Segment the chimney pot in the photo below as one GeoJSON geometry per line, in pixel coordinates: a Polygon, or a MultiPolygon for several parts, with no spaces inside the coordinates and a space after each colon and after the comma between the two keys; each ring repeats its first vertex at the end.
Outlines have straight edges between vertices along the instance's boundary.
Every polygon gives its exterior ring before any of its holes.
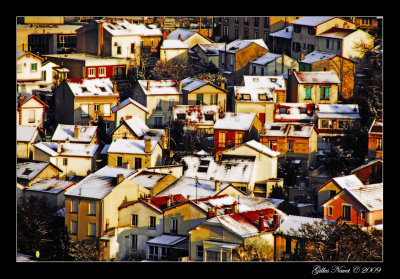
{"type": "Polygon", "coordinates": [[[150,82],[148,79],[147,84],[147,91],[150,91],[150,82]]]}
{"type": "Polygon", "coordinates": [[[74,128],[74,138],[79,138],[79,129],[78,125],[75,125],[74,128]]]}
{"type": "Polygon", "coordinates": [[[225,90],[225,81],[223,80],[221,80],[220,85],[221,88],[225,90]]]}
{"type": "Polygon", "coordinates": [[[151,153],[151,141],[152,140],[148,139],[143,140],[145,141],[145,153],[151,153]]]}
{"type": "Polygon", "coordinates": [[[220,181],[219,180],[215,180],[215,191],[218,192],[219,192],[220,188],[220,181]]]}
{"type": "Polygon", "coordinates": [[[264,222],[264,217],[260,212],[259,219],[259,228],[260,232],[261,232],[265,231],[264,222]]]}
{"type": "Polygon", "coordinates": [[[117,184],[120,184],[124,178],[124,175],[122,173],[118,173],[120,174],[117,174],[117,184]]]}

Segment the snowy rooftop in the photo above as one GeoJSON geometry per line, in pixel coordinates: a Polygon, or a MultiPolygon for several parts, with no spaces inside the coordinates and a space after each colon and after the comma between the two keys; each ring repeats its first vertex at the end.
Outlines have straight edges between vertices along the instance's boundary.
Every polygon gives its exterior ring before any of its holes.
{"type": "Polygon", "coordinates": [[[316,114],[318,118],[347,118],[358,119],[360,118],[358,105],[356,104],[319,104],[317,105],[316,106],[316,114]]]}
{"type": "Polygon", "coordinates": [[[172,118],[175,120],[181,120],[185,123],[185,127],[193,125],[213,125],[218,118],[219,106],[215,105],[206,106],[192,105],[174,105],[172,112],[172,118]],[[178,118],[183,116],[184,113],[184,119],[178,118]],[[207,119],[206,120],[206,115],[211,118],[207,119]]]}
{"type": "Polygon", "coordinates": [[[287,136],[290,137],[299,137],[308,138],[311,136],[313,129],[313,124],[290,124],[289,126],[289,130],[287,136]]]}
{"type": "Polygon", "coordinates": [[[51,156],[68,156],[89,157],[93,157],[99,148],[99,144],[92,144],[70,143],[61,143],[61,148],[59,153],[57,150],[58,143],[54,142],[41,142],[34,145],[37,148],[51,156]]]}
{"type": "Polygon", "coordinates": [[[269,52],[262,56],[251,61],[251,63],[265,66],[266,65],[272,62],[281,57],[282,57],[282,54],[277,54],[269,52]]]}
{"type": "Polygon", "coordinates": [[[16,138],[17,142],[30,142],[38,129],[38,127],[36,126],[31,126],[17,125],[16,138]]]}
{"type": "Polygon", "coordinates": [[[179,236],[173,235],[162,234],[147,241],[146,243],[148,244],[159,245],[172,246],[177,244],[182,241],[186,240],[188,237],[183,236],[179,236]]]}
{"type": "Polygon", "coordinates": [[[310,64],[321,61],[330,59],[331,58],[336,56],[336,54],[332,53],[324,52],[315,50],[311,53],[305,56],[303,60],[302,60],[298,62],[310,64]]]}
{"type": "Polygon", "coordinates": [[[270,157],[276,157],[280,155],[280,152],[277,152],[272,150],[268,147],[254,140],[253,140],[243,143],[242,145],[248,146],[254,149],[259,152],[269,156],[270,157]]]}
{"type": "Polygon", "coordinates": [[[243,78],[243,82],[244,86],[251,88],[265,88],[281,90],[285,90],[286,88],[286,84],[284,78],[281,76],[252,76],[244,75],[243,78]]]}
{"type": "Polygon", "coordinates": [[[318,223],[322,221],[326,222],[330,222],[331,221],[320,218],[315,218],[302,216],[292,215],[288,215],[282,222],[280,226],[275,231],[275,233],[281,233],[285,235],[293,235],[293,231],[296,231],[301,228],[302,224],[307,225],[307,224],[311,225],[315,223],[318,223]]]}
{"type": "Polygon", "coordinates": [[[182,89],[183,89],[188,92],[192,92],[192,91],[196,90],[205,85],[210,84],[208,81],[205,81],[203,80],[190,77],[183,79],[182,82],[182,89]]]}
{"type": "Polygon", "coordinates": [[[337,177],[332,178],[332,179],[337,185],[343,189],[346,188],[348,188],[362,186],[364,185],[359,179],[356,175],[352,174],[352,175],[337,177]]]}
{"type": "Polygon", "coordinates": [[[142,186],[143,187],[150,189],[159,182],[167,176],[168,176],[168,174],[155,172],[144,170],[142,170],[135,173],[131,176],[128,179],[142,186]]]}
{"type": "Polygon", "coordinates": [[[58,125],[53,135],[52,140],[53,141],[55,142],[60,141],[66,141],[68,138],[70,142],[85,142],[90,143],[95,135],[97,130],[97,126],[88,126],[76,125],[58,124],[58,125]],[[78,128],[79,132],[77,139],[74,135],[74,132],[75,126],[78,128]]]}
{"type": "Polygon", "coordinates": [[[182,42],[186,40],[193,35],[197,33],[197,32],[192,30],[180,28],[175,29],[175,30],[168,34],[167,39],[170,40],[179,40],[179,36],[182,42]]]}
{"type": "Polygon", "coordinates": [[[16,168],[16,174],[17,178],[31,180],[34,178],[50,164],[50,162],[20,162],[22,163],[17,163],[16,168]]]}
{"type": "Polygon", "coordinates": [[[69,181],[65,181],[57,179],[40,178],[34,182],[30,187],[26,188],[26,190],[31,191],[45,192],[46,193],[57,194],[65,190],[69,187],[73,185],[75,182],[69,181]]]}
{"type": "Polygon", "coordinates": [[[182,93],[178,91],[178,85],[177,81],[173,80],[138,80],[138,82],[141,87],[143,91],[146,95],[178,95],[182,94],[182,93]],[[147,88],[147,85],[149,84],[150,89],[148,92],[147,88]]]}
{"type": "Polygon", "coordinates": [[[188,46],[181,41],[179,40],[167,39],[162,42],[161,49],[189,49],[189,46],[188,46]]]}
{"type": "Polygon", "coordinates": [[[130,104],[132,104],[138,107],[148,113],[149,112],[147,108],[141,104],[137,102],[129,97],[128,98],[121,102],[120,104],[113,107],[112,107],[111,111],[115,113],[117,111],[130,104]]]}
{"type": "Polygon", "coordinates": [[[288,127],[291,124],[285,123],[277,123],[265,122],[264,127],[265,125],[265,132],[263,135],[263,136],[274,137],[285,137],[287,133],[288,127]]]}
{"type": "Polygon", "coordinates": [[[366,167],[376,163],[381,162],[382,164],[382,159],[380,158],[376,159],[375,159],[368,162],[356,168],[351,171],[352,174],[366,167]]]}
{"type": "MultiPolygon", "coordinates": [[[[197,179],[198,183],[196,183],[196,178],[192,177],[182,176],[166,188],[156,195],[156,197],[160,196],[173,195],[180,194],[186,197],[190,195],[192,199],[204,198],[214,196],[219,192],[215,190],[215,181],[208,180],[204,179],[197,179]]],[[[228,186],[230,184],[225,182],[221,182],[220,189],[221,190],[228,186]]]]}
{"type": "Polygon", "coordinates": [[[162,36],[161,30],[157,28],[153,25],[151,26],[147,26],[143,24],[133,24],[124,19],[124,20],[120,21],[116,21],[115,23],[108,22],[104,22],[103,25],[104,29],[108,31],[111,34],[115,36],[139,35],[142,36],[162,36]]]}
{"type": "Polygon", "coordinates": [[[273,88],[254,88],[243,86],[234,86],[235,100],[235,102],[273,102],[274,100],[273,88]]]}
{"type": "Polygon", "coordinates": [[[254,43],[268,50],[268,48],[265,43],[262,39],[247,40],[243,40],[239,39],[229,43],[226,47],[226,51],[228,52],[235,53],[237,49],[239,51],[240,51],[246,48],[252,44],[254,43]]]}
{"type": "Polygon", "coordinates": [[[378,184],[373,184],[365,185],[358,187],[347,188],[346,191],[348,192],[367,208],[370,211],[374,211],[383,209],[383,183],[376,183],[378,184]]]}
{"type": "Polygon", "coordinates": [[[143,136],[149,129],[149,128],[142,119],[136,116],[132,118],[127,120],[124,120],[124,123],[139,137],[143,136]]]}
{"type": "Polygon", "coordinates": [[[287,39],[292,39],[293,32],[293,28],[292,26],[288,26],[280,30],[273,33],[270,33],[269,36],[282,38],[287,39]]]}
{"type": "Polygon", "coordinates": [[[306,112],[306,109],[307,111],[309,105],[305,103],[281,103],[275,107],[274,117],[274,121],[276,122],[281,121],[303,121],[307,122],[312,120],[311,109],[310,107],[310,113],[306,112]],[[280,111],[280,108],[286,108],[286,113],[280,111]],[[304,112],[303,114],[301,110],[305,111],[304,112]]]}
{"type": "Polygon", "coordinates": [[[125,179],[126,178],[137,170],[106,166],[99,170],[87,176],[77,184],[73,186],[65,192],[65,195],[73,196],[77,196],[89,198],[100,199],[106,196],[117,184],[116,178],[118,174],[123,174],[125,179]]]}
{"type": "Polygon", "coordinates": [[[319,16],[321,17],[315,16],[305,16],[292,22],[292,26],[294,24],[308,26],[316,26],[318,25],[334,18],[334,16],[319,16]]]}
{"type": "Polygon", "coordinates": [[[108,96],[119,96],[119,94],[113,92],[113,84],[109,78],[104,78],[100,79],[82,79],[81,82],[76,82],[73,80],[66,80],[72,92],[76,96],[88,96],[92,97],[97,96],[101,97],[108,96]]]}
{"type": "Polygon", "coordinates": [[[322,71],[302,72],[294,71],[294,74],[296,78],[299,83],[314,83],[312,84],[319,83],[323,83],[340,84],[340,81],[338,76],[336,72],[334,71],[322,71]]]}
{"type": "Polygon", "coordinates": [[[253,113],[236,113],[226,112],[224,117],[219,119],[215,122],[214,129],[231,130],[237,130],[248,131],[250,128],[257,114],[253,113]]]}
{"type": "Polygon", "coordinates": [[[372,123],[370,128],[369,131],[369,135],[382,135],[383,133],[383,121],[378,119],[374,119],[373,123],[372,123]]]}
{"type": "Polygon", "coordinates": [[[226,45],[226,43],[210,43],[208,44],[198,44],[198,47],[203,50],[206,54],[207,55],[219,55],[219,50],[224,50],[226,45]]]}
{"type": "Polygon", "coordinates": [[[196,156],[190,155],[182,158],[187,165],[187,169],[185,170],[184,175],[188,177],[197,177],[200,179],[204,179],[209,180],[212,178],[215,180],[227,182],[234,182],[249,183],[252,175],[254,164],[254,159],[237,157],[235,158],[228,158],[222,157],[219,162],[215,162],[214,157],[212,156],[196,156]]]}
{"type": "MultiPolygon", "coordinates": [[[[137,154],[148,154],[146,153],[145,152],[145,140],[139,140],[119,139],[114,139],[108,148],[108,153],[116,153],[137,154]]],[[[153,152],[158,142],[157,140],[151,140],[151,152],[153,152]]]]}

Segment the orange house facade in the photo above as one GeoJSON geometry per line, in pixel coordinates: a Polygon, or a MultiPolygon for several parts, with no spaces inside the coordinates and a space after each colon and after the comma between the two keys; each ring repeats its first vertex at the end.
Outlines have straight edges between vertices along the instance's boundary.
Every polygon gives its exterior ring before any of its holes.
{"type": "Polygon", "coordinates": [[[369,160],[382,158],[383,156],[383,124],[382,120],[375,119],[370,128],[368,135],[368,158],[369,160]]]}

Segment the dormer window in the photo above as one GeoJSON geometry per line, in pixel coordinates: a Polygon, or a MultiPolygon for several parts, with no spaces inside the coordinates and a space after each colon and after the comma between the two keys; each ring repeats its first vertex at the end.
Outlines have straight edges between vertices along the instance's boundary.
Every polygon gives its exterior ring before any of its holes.
{"type": "Polygon", "coordinates": [[[101,86],[103,87],[99,87],[99,88],[102,92],[106,92],[106,91],[105,87],[101,86]]]}
{"type": "Polygon", "coordinates": [[[185,120],[186,118],[186,114],[184,113],[178,113],[177,115],[177,119],[180,120],[185,120]]]}
{"type": "Polygon", "coordinates": [[[287,114],[287,108],[279,108],[279,113],[282,114],[287,114]]]}
{"type": "Polygon", "coordinates": [[[258,97],[260,101],[266,101],[267,99],[267,98],[266,94],[259,94],[258,97]]]}
{"type": "Polygon", "coordinates": [[[82,88],[81,86],[82,92],[88,92],[88,91],[87,87],[82,86],[82,88]]]}
{"type": "Polygon", "coordinates": [[[307,114],[307,108],[300,108],[300,114],[307,114]]]}
{"type": "Polygon", "coordinates": [[[242,94],[242,99],[245,100],[251,100],[250,94],[242,94]]]}

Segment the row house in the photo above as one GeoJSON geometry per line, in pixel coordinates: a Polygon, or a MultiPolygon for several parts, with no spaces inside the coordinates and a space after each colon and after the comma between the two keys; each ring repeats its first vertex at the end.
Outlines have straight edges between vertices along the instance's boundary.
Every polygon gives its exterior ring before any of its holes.
{"type": "Polygon", "coordinates": [[[221,50],[225,49],[226,45],[226,43],[198,43],[197,45],[192,48],[194,52],[196,52],[200,62],[201,63],[205,64],[210,63],[214,64],[218,69],[219,67],[219,50],[221,50]]]}
{"type": "Polygon", "coordinates": [[[162,38],[162,34],[160,30],[153,25],[146,26],[142,24],[133,24],[124,19],[125,20],[94,20],[77,30],[77,53],[87,53],[97,55],[110,57],[129,58],[134,60],[135,65],[139,66],[142,46],[150,47],[150,51],[155,51],[162,38]]]}
{"type": "Polygon", "coordinates": [[[318,135],[313,124],[295,123],[265,123],[265,132],[260,134],[260,143],[261,143],[267,146],[271,149],[280,153],[279,160],[284,162],[288,160],[291,161],[297,161],[300,163],[302,170],[308,170],[309,167],[314,165],[316,160],[317,148],[317,141],[318,135]]]}
{"type": "Polygon", "coordinates": [[[336,104],[338,100],[338,95],[340,80],[336,72],[334,71],[324,71],[302,72],[298,72],[294,70],[291,73],[289,69],[287,84],[287,93],[286,100],[287,102],[298,103],[331,104],[336,104]]]}
{"type": "Polygon", "coordinates": [[[107,155],[107,165],[114,167],[126,168],[131,169],[138,169],[146,167],[152,167],[161,165],[162,159],[162,149],[160,145],[158,140],[146,139],[141,140],[121,139],[114,139],[110,144],[106,144],[100,154],[107,155]]]}
{"type": "MultiPolygon", "coordinates": [[[[329,16],[313,17],[315,16],[305,16],[292,22],[293,30],[292,42],[291,57],[297,60],[302,60],[302,55],[306,55],[316,50],[321,50],[317,48],[318,36],[322,33],[334,27],[337,27],[345,30],[347,29],[352,30],[356,30],[356,25],[349,21],[339,17],[329,16]]],[[[341,50],[343,46],[339,45],[335,47],[340,50],[341,50]]]]}
{"type": "Polygon", "coordinates": [[[324,213],[324,219],[332,220],[336,220],[338,219],[349,224],[356,225],[363,227],[378,226],[383,224],[383,183],[378,183],[374,184],[364,185],[356,187],[345,188],[322,205],[324,213]]]}
{"type": "Polygon", "coordinates": [[[304,56],[316,50],[326,52],[334,53],[340,56],[356,61],[362,57],[365,49],[369,49],[373,47],[373,36],[360,29],[356,29],[356,24],[343,18],[330,16],[324,17],[308,17],[306,16],[292,22],[293,27],[292,46],[291,56],[296,59],[303,60],[304,56]]]}
{"type": "Polygon", "coordinates": [[[87,53],[72,53],[68,54],[58,54],[46,55],[47,60],[63,66],[69,70],[68,77],[74,79],[95,79],[108,78],[114,81],[121,81],[126,80],[127,74],[130,68],[130,64],[128,59],[124,57],[103,57],[87,53]]]}
{"type": "Polygon", "coordinates": [[[368,159],[370,160],[379,158],[383,158],[383,123],[382,119],[374,119],[373,123],[372,123],[368,132],[368,159]]]}
{"type": "Polygon", "coordinates": [[[35,144],[41,141],[41,137],[40,136],[38,127],[34,126],[31,126],[17,125],[16,134],[16,144],[17,142],[16,148],[17,158],[26,158],[33,159],[34,149],[34,144],[35,144]]]}
{"type": "Polygon", "coordinates": [[[266,122],[272,122],[274,113],[275,104],[278,103],[285,102],[286,98],[286,84],[284,78],[281,76],[245,76],[243,78],[243,86],[234,86],[235,102],[235,112],[240,113],[256,113],[258,118],[263,125],[266,122]]]}
{"type": "Polygon", "coordinates": [[[227,79],[229,86],[240,85],[243,75],[249,75],[249,63],[255,59],[267,53],[269,50],[267,46],[264,41],[260,39],[248,40],[242,40],[238,39],[226,45],[227,48],[219,50],[219,70],[222,75],[227,79]]]}
{"type": "Polygon", "coordinates": [[[213,41],[199,33],[194,30],[186,29],[182,28],[178,28],[168,34],[166,40],[178,40],[180,41],[191,49],[198,45],[199,44],[206,44],[213,43],[213,41]]]}
{"type": "Polygon", "coordinates": [[[77,241],[101,237],[105,231],[112,227],[118,226],[118,206],[126,199],[135,200],[142,194],[148,194],[148,190],[127,179],[127,177],[134,173],[134,170],[121,168],[115,168],[106,166],[87,176],[78,183],[74,185],[64,193],[65,197],[65,226],[67,227],[73,241],[77,241]]]}
{"type": "Polygon", "coordinates": [[[348,99],[353,96],[354,83],[355,67],[356,63],[349,59],[338,55],[333,53],[318,51],[316,50],[306,56],[305,56],[303,60],[299,61],[299,71],[303,72],[322,71],[335,71],[340,81],[339,88],[339,95],[338,99],[341,100],[348,99]]]}
{"type": "Polygon", "coordinates": [[[215,152],[219,152],[233,147],[238,146],[245,142],[255,139],[257,141],[262,128],[262,124],[255,113],[233,113],[227,112],[220,115],[218,119],[214,125],[214,148],[215,152]]]}
{"type": "Polygon", "coordinates": [[[97,169],[97,160],[99,157],[100,149],[98,144],[67,143],[57,142],[39,142],[34,145],[34,159],[41,161],[49,161],[62,170],[62,179],[66,176],[70,177],[74,175],[79,176],[85,176],[97,169]]]}
{"type": "Polygon", "coordinates": [[[16,119],[18,125],[29,126],[35,126],[42,130],[43,130],[46,117],[46,111],[49,107],[47,104],[34,95],[23,93],[17,93],[17,110],[16,119]]]}
{"type": "Polygon", "coordinates": [[[55,100],[55,109],[56,115],[55,119],[57,124],[82,125],[88,125],[99,122],[101,118],[104,123],[106,132],[109,132],[115,129],[115,115],[110,109],[118,104],[119,94],[116,90],[116,85],[112,83],[110,79],[107,78],[103,79],[95,79],[91,80],[85,79],[72,79],[64,80],[54,92],[55,100]]]}
{"type": "Polygon", "coordinates": [[[249,74],[256,76],[277,76],[282,75],[288,72],[288,69],[292,69],[299,70],[299,63],[288,55],[269,52],[262,56],[253,60],[249,64],[249,74]]]}
{"type": "Polygon", "coordinates": [[[349,129],[356,128],[360,127],[360,120],[359,109],[357,104],[318,104],[315,106],[314,117],[314,121],[318,134],[318,150],[325,150],[330,149],[331,142],[337,141],[347,133],[349,129]]]}
{"type": "Polygon", "coordinates": [[[162,43],[160,47],[160,61],[165,63],[171,61],[171,60],[183,62],[187,62],[189,58],[189,47],[181,41],[179,40],[167,39],[162,41],[162,43]]]}

